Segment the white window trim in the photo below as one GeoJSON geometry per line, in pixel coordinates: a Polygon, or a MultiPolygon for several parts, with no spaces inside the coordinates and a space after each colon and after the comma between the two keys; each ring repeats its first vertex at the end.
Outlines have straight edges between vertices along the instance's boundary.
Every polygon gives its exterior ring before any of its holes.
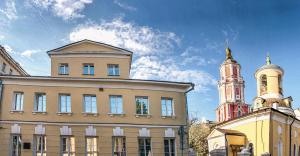
{"type": "MultiPolygon", "coordinates": [[[[109,95],[109,101],[110,113],[108,114],[115,115],[121,115],[125,114],[124,111],[124,107],[123,96],[121,95],[109,95]],[[119,113],[115,111],[116,112],[111,111],[113,110],[111,106],[112,106],[111,103],[111,98],[112,96],[116,97],[120,97],[122,100],[122,109],[120,113],[119,111],[119,113]]],[[[115,110],[118,110],[118,106],[117,104],[117,109],[115,110]]]]}
{"type": "Polygon", "coordinates": [[[68,75],[69,73],[69,67],[68,63],[61,63],[60,65],[59,63],[58,71],[59,75],[68,75]],[[61,74],[61,69],[60,71],[61,67],[63,68],[63,72],[61,74]]]}
{"type": "MultiPolygon", "coordinates": [[[[45,113],[47,109],[47,98],[46,93],[41,93],[37,92],[39,93],[35,93],[34,98],[34,111],[32,112],[36,113],[40,113],[38,112],[45,113]],[[39,108],[38,105],[39,105],[37,97],[39,95],[44,95],[45,97],[45,104],[46,105],[42,104],[42,111],[39,111],[38,108],[39,108]]],[[[44,102],[44,99],[43,100],[44,102]]]]}
{"type": "MultiPolygon", "coordinates": [[[[97,100],[97,96],[94,94],[84,94],[83,97],[83,111],[84,109],[83,114],[98,114],[98,109],[97,100]],[[95,97],[96,101],[96,109],[95,107],[96,111],[96,112],[91,111],[87,112],[86,107],[85,98],[86,96],[91,98],[91,99],[92,100],[92,96],[93,97],[95,97]]],[[[89,109],[93,110],[92,107],[93,109],[92,105],[92,102],[91,100],[90,103],[91,102],[90,104],[89,104],[91,108],[89,109]]]]}
{"type": "Polygon", "coordinates": [[[96,155],[94,154],[98,155],[99,154],[98,151],[99,153],[98,146],[98,139],[99,141],[98,136],[85,136],[85,153],[86,155],[90,154],[91,155],[96,155]],[[95,139],[96,139],[96,151],[87,152],[89,151],[87,151],[88,147],[87,144],[87,140],[88,138],[95,139]]]}
{"type": "Polygon", "coordinates": [[[83,75],[95,75],[95,68],[95,67],[93,63],[84,63],[83,66],[83,72],[82,73],[83,75]],[[88,71],[86,72],[88,73],[84,73],[84,68],[87,66],[88,71]],[[92,74],[91,73],[91,67],[93,67],[93,71],[94,73],[92,74]]]}
{"type": "MultiPolygon", "coordinates": [[[[163,118],[170,117],[174,118],[175,116],[174,102],[174,98],[170,97],[161,97],[161,115],[163,118]],[[172,114],[171,115],[167,115],[168,109],[167,110],[166,108],[166,113],[164,116],[162,109],[162,99],[171,99],[172,101],[171,108],[172,106],[172,114]]],[[[167,105],[165,105],[166,107],[167,108],[167,105]]]]}
{"type": "Polygon", "coordinates": [[[119,64],[108,64],[107,67],[107,73],[108,71],[107,75],[110,76],[120,76],[121,72],[120,74],[120,68],[119,64]],[[110,66],[113,66],[112,70],[113,68],[113,74],[110,74],[109,69],[110,71],[110,66]],[[118,74],[116,74],[116,69],[119,69],[118,70],[118,74]],[[117,68],[116,67],[117,65],[117,68]]]}
{"type": "MultiPolygon", "coordinates": [[[[71,94],[65,93],[59,93],[58,96],[58,102],[59,106],[58,110],[58,114],[72,114],[72,103],[71,94]],[[70,112],[66,111],[66,112],[62,112],[61,109],[61,96],[70,96],[70,112]]],[[[67,111],[67,102],[66,104],[66,109],[67,111]]]]}
{"type": "Polygon", "coordinates": [[[136,111],[136,115],[140,116],[144,116],[142,115],[146,116],[150,115],[150,101],[148,96],[135,96],[135,103],[136,111]],[[137,98],[147,98],[147,106],[148,110],[146,114],[141,113],[143,112],[143,108],[141,104],[141,112],[139,115],[137,112],[137,106],[136,102],[137,98]]]}
{"type": "Polygon", "coordinates": [[[24,98],[24,92],[23,92],[15,91],[17,92],[13,92],[12,105],[11,104],[12,107],[11,112],[23,112],[24,98]],[[17,108],[16,105],[16,96],[17,94],[21,94],[22,96],[22,102],[20,107],[22,107],[18,110],[19,109],[15,109],[17,108]]]}

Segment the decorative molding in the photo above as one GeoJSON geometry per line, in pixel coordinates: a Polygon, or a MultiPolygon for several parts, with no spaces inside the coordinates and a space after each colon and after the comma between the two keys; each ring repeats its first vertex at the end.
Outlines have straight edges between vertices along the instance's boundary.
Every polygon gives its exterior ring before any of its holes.
{"type": "Polygon", "coordinates": [[[142,137],[150,137],[150,130],[149,130],[146,128],[141,128],[139,131],[139,136],[142,137]]]}
{"type": "Polygon", "coordinates": [[[167,128],[165,131],[165,137],[175,137],[175,131],[171,128],[167,128]]]}
{"type": "Polygon", "coordinates": [[[15,125],[11,126],[11,133],[14,134],[20,134],[21,132],[21,127],[17,124],[13,124],[15,125]]]}
{"type": "Polygon", "coordinates": [[[88,128],[86,128],[86,136],[96,136],[96,129],[92,126],[88,126],[88,128]]]}
{"type": "Polygon", "coordinates": [[[257,121],[268,120],[270,119],[270,115],[269,113],[267,114],[258,114],[255,116],[250,116],[250,117],[245,119],[245,117],[243,120],[243,118],[239,120],[234,120],[232,124],[232,122],[230,122],[223,126],[224,125],[219,126],[224,129],[228,129],[242,125],[253,122],[257,121]]]}
{"type": "Polygon", "coordinates": [[[119,127],[117,127],[113,129],[113,136],[124,136],[124,130],[119,127]]]}
{"type": "Polygon", "coordinates": [[[282,130],[281,126],[278,126],[277,130],[279,135],[282,134],[282,130]]]}
{"type": "Polygon", "coordinates": [[[60,134],[63,135],[72,135],[72,131],[71,128],[70,128],[67,126],[62,126],[64,127],[60,128],[60,134]]]}
{"type": "Polygon", "coordinates": [[[45,135],[45,127],[42,127],[44,126],[40,124],[36,126],[35,129],[35,134],[41,135],[45,135]]]}

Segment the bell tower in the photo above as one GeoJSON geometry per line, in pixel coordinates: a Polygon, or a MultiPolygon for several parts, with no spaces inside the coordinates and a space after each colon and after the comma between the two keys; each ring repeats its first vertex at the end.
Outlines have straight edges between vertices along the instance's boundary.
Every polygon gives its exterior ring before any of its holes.
{"type": "Polygon", "coordinates": [[[218,83],[219,96],[219,100],[220,102],[218,107],[216,111],[217,122],[221,122],[236,118],[246,114],[249,113],[249,105],[245,104],[244,95],[244,88],[245,86],[244,81],[241,75],[241,67],[239,63],[235,60],[234,59],[232,55],[231,50],[228,46],[226,49],[226,57],[225,61],[221,64],[220,69],[220,79],[218,83]]]}

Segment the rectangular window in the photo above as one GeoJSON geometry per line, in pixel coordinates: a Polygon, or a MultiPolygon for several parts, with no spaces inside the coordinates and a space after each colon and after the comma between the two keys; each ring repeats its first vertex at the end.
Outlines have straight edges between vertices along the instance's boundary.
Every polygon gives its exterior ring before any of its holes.
{"type": "Polygon", "coordinates": [[[92,64],[84,64],[83,67],[83,74],[86,75],[94,75],[94,65],[92,64]]]}
{"type": "Polygon", "coordinates": [[[84,112],[89,113],[97,113],[97,108],[96,95],[84,95],[84,112]]]}
{"type": "Polygon", "coordinates": [[[14,95],[13,110],[16,111],[22,111],[23,109],[23,93],[21,92],[15,92],[14,95]]]}
{"type": "Polygon", "coordinates": [[[175,156],[175,139],[173,138],[165,138],[164,141],[164,156],[175,156]]]}
{"type": "Polygon", "coordinates": [[[6,63],[4,63],[3,62],[1,71],[4,72],[5,72],[6,68],[6,63]]]}
{"type": "Polygon", "coordinates": [[[98,156],[97,143],[97,137],[86,137],[86,156],[98,156]]]}
{"type": "Polygon", "coordinates": [[[34,151],[34,156],[46,156],[46,136],[42,135],[35,135],[34,138],[34,147],[33,145],[34,149],[33,149],[34,151]]]}
{"type": "Polygon", "coordinates": [[[120,95],[111,95],[109,96],[110,102],[110,110],[112,114],[122,114],[123,112],[123,107],[122,96],[120,95]]]}
{"type": "Polygon", "coordinates": [[[12,135],[11,138],[11,156],[21,156],[21,136],[19,135],[12,135]]]}
{"type": "Polygon", "coordinates": [[[46,94],[44,93],[36,93],[35,98],[35,104],[34,111],[37,112],[46,112],[46,94]]]}
{"type": "Polygon", "coordinates": [[[68,64],[60,64],[59,69],[59,74],[62,75],[68,75],[69,73],[69,68],[68,64]]]}
{"type": "Polygon", "coordinates": [[[138,139],[139,149],[139,156],[148,156],[150,152],[150,156],[151,154],[151,138],[140,138],[138,139]]]}
{"type": "Polygon", "coordinates": [[[125,137],[113,137],[113,156],[126,156],[126,141],[125,137]]]}
{"type": "Polygon", "coordinates": [[[117,64],[108,64],[108,75],[111,76],[119,76],[120,72],[119,74],[119,65],[117,64]]]}
{"type": "Polygon", "coordinates": [[[162,112],[162,116],[172,116],[174,115],[173,108],[173,100],[172,98],[162,97],[161,100],[162,112]]]}
{"type": "Polygon", "coordinates": [[[136,114],[140,114],[145,115],[149,114],[149,110],[148,97],[144,96],[146,97],[136,97],[136,114]]]}
{"type": "Polygon", "coordinates": [[[60,94],[59,97],[59,103],[60,107],[59,108],[59,112],[70,113],[71,113],[71,98],[69,94],[60,94]]]}
{"type": "Polygon", "coordinates": [[[75,138],[71,136],[61,136],[61,156],[75,156],[75,138]]]}
{"type": "Polygon", "coordinates": [[[238,99],[239,101],[240,97],[240,90],[241,89],[237,88],[235,90],[236,95],[236,99],[238,99]]]}
{"type": "Polygon", "coordinates": [[[13,70],[11,69],[10,68],[9,75],[13,75],[13,70]]]}

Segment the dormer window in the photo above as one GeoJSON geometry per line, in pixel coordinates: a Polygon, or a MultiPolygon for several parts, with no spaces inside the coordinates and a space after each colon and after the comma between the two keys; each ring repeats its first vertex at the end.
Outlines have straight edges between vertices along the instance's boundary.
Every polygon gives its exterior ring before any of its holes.
{"type": "Polygon", "coordinates": [[[64,63],[65,64],[60,64],[59,69],[59,74],[62,75],[68,75],[69,73],[69,69],[68,64],[64,63]]]}
{"type": "Polygon", "coordinates": [[[108,64],[108,76],[119,76],[120,74],[119,69],[119,65],[117,64],[108,64]]]}
{"type": "Polygon", "coordinates": [[[83,67],[83,75],[94,75],[94,65],[92,64],[84,64],[83,67]]]}

